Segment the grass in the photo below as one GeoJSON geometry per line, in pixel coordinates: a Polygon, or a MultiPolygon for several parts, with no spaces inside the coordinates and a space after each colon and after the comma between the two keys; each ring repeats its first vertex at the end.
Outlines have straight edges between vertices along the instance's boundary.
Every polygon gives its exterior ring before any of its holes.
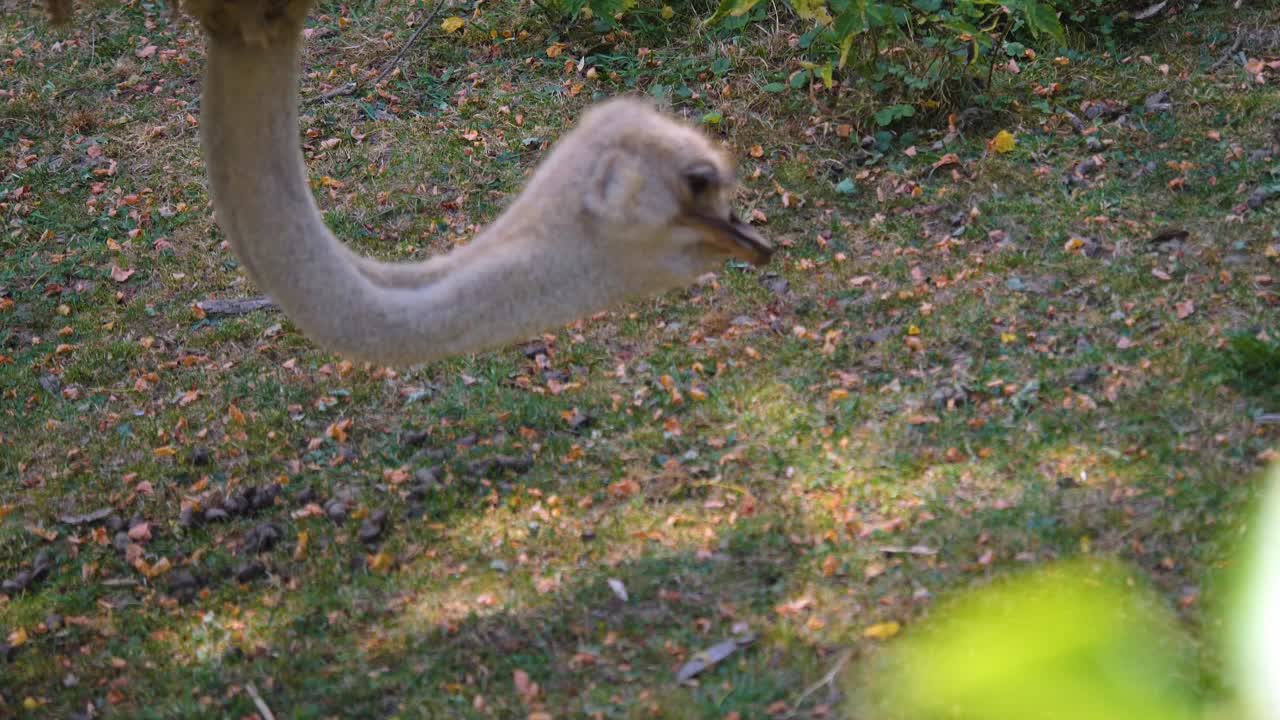
{"type": "MultiPolygon", "coordinates": [[[[1224,693],[1210,605],[1215,578],[1277,440],[1275,394],[1276,204],[1243,208],[1253,189],[1274,182],[1276,94],[1234,66],[1206,75],[1232,24],[1265,25],[1269,10],[1200,11],[1163,23],[1124,58],[1079,51],[1065,68],[1046,57],[995,77],[1009,109],[954,137],[927,125],[862,149],[873,100],[853,83],[838,92],[759,89],[789,77],[786,24],[750,27],[738,38],[698,29],[693,10],[664,21],[652,6],[606,36],[526,12],[507,1],[446,11],[468,18],[463,31],[428,33],[385,87],[306,106],[301,126],[318,197],[331,223],[358,250],[387,258],[419,258],[460,244],[498,211],[545,149],[596,96],[655,91],[694,121],[719,111],[711,126],[741,159],[745,204],[768,218],[761,228],[786,247],[766,274],[729,266],[714,281],[561,328],[529,346],[396,371],[354,366],[318,351],[277,314],[200,319],[196,301],[255,295],[211,222],[196,139],[200,36],[147,3],[82,6],[79,28],[59,34],[24,7],[0,19],[6,94],[0,101],[0,580],[34,570],[41,552],[53,563],[44,580],[0,597],[0,717],[63,717],[90,707],[105,717],[242,717],[255,712],[250,682],[279,716],[496,717],[823,717],[837,711],[828,692],[800,696],[852,648],[851,671],[877,656],[866,627],[895,620],[908,632],[942,595],[1081,552],[1120,558],[1172,608],[1193,637],[1202,701],[1224,693]],[[745,623],[758,639],[687,686],[674,682],[677,667],[745,623]],[[183,524],[183,506],[216,507],[246,488],[279,487],[275,501],[216,522],[183,524]],[[1114,100],[1127,116],[1080,137],[1056,110],[1114,100]],[[139,565],[114,546],[116,533],[146,522],[139,565]],[[360,542],[360,527],[379,511],[389,518],[376,542],[360,542]],[[1106,165],[1079,182],[1062,179],[1093,154],[1106,165]],[[268,551],[245,546],[264,525],[280,534],[268,551]],[[987,150],[997,128],[1016,134],[1011,153],[987,150]],[[1147,114],[1144,98],[1168,90],[1174,108],[1147,114]],[[76,525],[59,518],[101,509],[113,517],[76,525]],[[1045,113],[1033,86],[1062,83],[1045,113]],[[346,509],[341,524],[325,515],[334,499],[346,509]],[[883,552],[919,544],[936,555],[883,552]],[[1170,226],[1187,234],[1153,243],[1170,226]]],[[[325,4],[314,14],[304,97],[375,74],[431,8],[325,4]]]]}

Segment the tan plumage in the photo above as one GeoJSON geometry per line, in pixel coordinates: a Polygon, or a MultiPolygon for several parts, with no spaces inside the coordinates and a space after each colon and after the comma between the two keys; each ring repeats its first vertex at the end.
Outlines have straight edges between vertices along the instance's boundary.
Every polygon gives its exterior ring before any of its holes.
{"type": "Polygon", "coordinates": [[[731,213],[730,202],[735,187],[732,160],[703,134],[636,99],[617,99],[595,106],[548,154],[507,210],[469,244],[421,263],[388,264],[354,254],[326,228],[309,189],[298,140],[297,95],[302,24],[311,0],[183,0],[183,8],[200,20],[209,35],[207,72],[200,122],[216,218],[250,278],[273,298],[305,334],[324,347],[354,358],[392,364],[414,363],[498,346],[631,299],[684,285],[734,256],[762,264],[773,248],[731,213]]]}

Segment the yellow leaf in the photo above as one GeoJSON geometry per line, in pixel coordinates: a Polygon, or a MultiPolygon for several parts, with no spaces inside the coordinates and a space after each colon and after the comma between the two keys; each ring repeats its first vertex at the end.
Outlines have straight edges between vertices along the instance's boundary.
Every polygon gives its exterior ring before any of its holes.
{"type": "Polygon", "coordinates": [[[394,556],[384,551],[367,557],[367,566],[371,571],[379,573],[385,573],[391,570],[394,564],[394,556]]]}
{"type": "Polygon", "coordinates": [[[863,631],[863,637],[875,640],[886,640],[895,636],[899,632],[901,625],[895,621],[880,623],[870,626],[863,631]]]}
{"type": "Polygon", "coordinates": [[[460,29],[465,25],[465,21],[462,17],[452,16],[443,20],[440,27],[447,33],[451,33],[460,29]]]}
{"type": "Polygon", "coordinates": [[[298,532],[297,542],[293,556],[294,561],[300,561],[306,558],[309,541],[309,533],[304,530],[298,532]]]}
{"type": "Polygon", "coordinates": [[[168,572],[172,567],[171,563],[167,557],[161,559],[154,564],[148,563],[144,558],[137,558],[133,564],[134,568],[149,579],[153,579],[168,572]]]}
{"type": "Polygon", "coordinates": [[[1001,130],[996,135],[991,142],[992,149],[999,153],[1007,153],[1014,149],[1016,142],[1015,136],[1011,133],[1005,130],[1001,130]]]}
{"type": "Polygon", "coordinates": [[[674,15],[674,11],[672,7],[668,5],[664,5],[660,11],[660,15],[663,20],[670,20],[674,15]]]}
{"type": "Polygon", "coordinates": [[[16,648],[26,644],[29,638],[27,631],[22,628],[18,628],[10,633],[7,638],[8,644],[16,648]]]}
{"type": "Polygon", "coordinates": [[[153,455],[158,458],[163,457],[171,457],[176,455],[177,453],[176,449],[171,446],[162,446],[153,449],[153,455]]]}

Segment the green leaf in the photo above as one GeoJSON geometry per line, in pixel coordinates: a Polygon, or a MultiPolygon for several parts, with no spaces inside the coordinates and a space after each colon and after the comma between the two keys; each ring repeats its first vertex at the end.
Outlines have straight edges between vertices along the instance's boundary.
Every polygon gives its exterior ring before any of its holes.
{"type": "Polygon", "coordinates": [[[727,17],[739,17],[749,12],[760,0],[721,0],[721,1],[715,12],[712,16],[703,21],[703,25],[708,25],[717,23],[727,17]]]}
{"type": "Polygon", "coordinates": [[[834,32],[837,38],[846,39],[853,35],[864,33],[870,29],[869,23],[866,12],[866,0],[851,0],[847,8],[835,21],[834,32]]]}
{"type": "Polygon", "coordinates": [[[817,69],[817,75],[821,78],[825,88],[830,89],[833,87],[833,70],[831,62],[828,62],[817,69]]]}
{"type": "Polygon", "coordinates": [[[802,89],[809,83],[811,76],[810,72],[807,70],[801,70],[792,74],[789,79],[789,85],[794,89],[802,89]]]}
{"type": "Polygon", "coordinates": [[[717,110],[704,114],[701,119],[704,124],[713,125],[719,124],[723,119],[723,114],[717,110]]]}
{"type": "Polygon", "coordinates": [[[857,188],[851,178],[846,177],[837,184],[835,188],[838,193],[845,195],[853,195],[857,188]]]}
{"type": "Polygon", "coordinates": [[[1060,45],[1066,45],[1067,41],[1064,29],[1055,10],[1050,5],[1034,0],[1023,0],[1020,4],[1029,27],[1034,36],[1047,35],[1060,45]]]}
{"type": "Polygon", "coordinates": [[[913,629],[906,639],[883,653],[881,686],[889,692],[889,703],[905,717],[998,720],[1023,720],[1034,717],[1080,720],[1192,720],[1201,716],[1187,678],[1195,676],[1191,645],[1163,600],[1137,582],[1142,573],[1092,557],[1085,560],[1060,564],[1037,573],[1000,582],[931,609],[929,619],[913,629]]]}
{"type": "Polygon", "coordinates": [[[912,6],[921,12],[929,14],[938,12],[942,6],[942,0],[912,0],[912,6]]]}
{"type": "Polygon", "coordinates": [[[902,118],[914,116],[914,106],[905,104],[898,104],[885,107],[875,113],[874,117],[878,125],[885,127],[902,118]]]}
{"type": "Polygon", "coordinates": [[[780,93],[786,90],[786,84],[774,82],[764,85],[762,88],[763,91],[769,93],[780,93]]]}
{"type": "Polygon", "coordinates": [[[851,47],[855,36],[851,34],[846,36],[840,41],[839,48],[840,51],[838,61],[838,66],[843,68],[846,64],[851,47]]]}
{"type": "Polygon", "coordinates": [[[806,20],[813,20],[822,18],[824,16],[829,17],[826,10],[825,0],[787,0],[787,2],[800,18],[806,20]]]}

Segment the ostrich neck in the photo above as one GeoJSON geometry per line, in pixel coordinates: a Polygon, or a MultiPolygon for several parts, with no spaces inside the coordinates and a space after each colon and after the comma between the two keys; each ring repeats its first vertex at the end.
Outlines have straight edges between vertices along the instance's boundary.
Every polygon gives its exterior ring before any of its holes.
{"type": "Polygon", "coordinates": [[[526,338],[534,332],[572,320],[620,298],[588,280],[604,259],[592,256],[592,243],[567,243],[568,227],[538,218],[546,199],[519,200],[474,241],[448,254],[420,263],[388,264],[359,256],[340,243],[325,225],[312,196],[299,143],[297,111],[301,40],[257,49],[210,36],[201,123],[205,158],[217,220],[251,280],[272,297],[303,333],[324,348],[354,358],[389,364],[411,364],[479,350],[526,338]]]}

